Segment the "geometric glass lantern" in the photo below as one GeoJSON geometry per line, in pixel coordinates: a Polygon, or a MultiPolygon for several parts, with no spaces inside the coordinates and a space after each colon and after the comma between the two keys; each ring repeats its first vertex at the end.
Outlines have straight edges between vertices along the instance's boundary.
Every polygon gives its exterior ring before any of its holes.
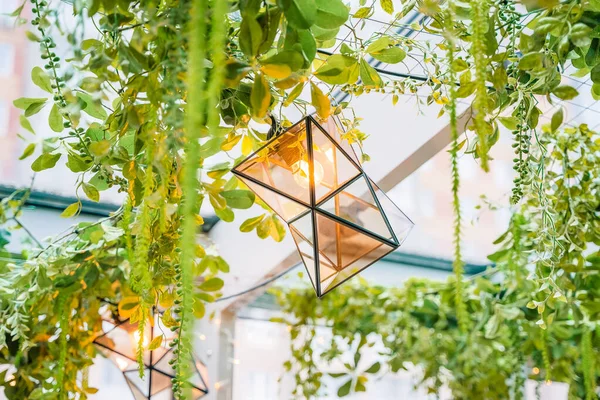
{"type": "MultiPolygon", "coordinates": [[[[128,319],[121,321],[114,319],[109,311],[102,315],[102,329],[103,333],[94,340],[96,347],[108,358],[115,363],[122,372],[135,400],[173,400],[172,381],[176,374],[169,361],[174,360],[173,348],[168,346],[178,334],[160,325],[160,319],[157,312],[153,323],[148,320],[144,332],[145,336],[143,344],[146,349],[143,354],[144,366],[144,378],[140,378],[137,361],[136,352],[139,337],[137,328],[137,324],[130,323],[128,319]],[[163,334],[162,344],[153,350],[146,350],[154,338],[163,334]]],[[[192,376],[188,382],[194,400],[204,397],[208,392],[207,367],[193,354],[192,376]]]]}
{"type": "Polygon", "coordinates": [[[317,295],[322,296],[400,246],[408,235],[414,224],[364,172],[352,147],[341,138],[341,129],[332,116],[321,124],[312,116],[308,116],[271,139],[263,146],[232,169],[233,173],[287,223],[317,295]]]}

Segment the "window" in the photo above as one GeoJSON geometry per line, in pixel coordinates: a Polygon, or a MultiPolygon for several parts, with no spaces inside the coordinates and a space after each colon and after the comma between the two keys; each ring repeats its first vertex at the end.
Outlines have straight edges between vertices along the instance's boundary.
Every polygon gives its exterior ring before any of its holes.
{"type": "Polygon", "coordinates": [[[0,138],[6,136],[9,128],[9,110],[10,110],[5,100],[0,100],[0,138]]]}
{"type": "Polygon", "coordinates": [[[15,57],[14,46],[9,43],[0,43],[0,76],[8,76],[13,74],[14,68],[14,61],[15,57]]]}

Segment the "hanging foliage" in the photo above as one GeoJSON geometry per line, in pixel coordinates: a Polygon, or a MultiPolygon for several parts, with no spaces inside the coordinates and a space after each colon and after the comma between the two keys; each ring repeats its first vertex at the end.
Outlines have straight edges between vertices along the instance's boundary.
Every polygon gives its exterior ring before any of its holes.
{"type": "MultiPolygon", "coordinates": [[[[350,308],[342,296],[333,296],[318,304],[298,294],[281,294],[300,321],[291,327],[293,335],[320,318],[336,322],[331,309],[370,313],[359,323],[336,327],[336,333],[351,342],[358,331],[357,349],[365,347],[376,325],[392,355],[387,361],[392,372],[407,361],[424,366],[435,390],[442,383],[441,367],[457,373],[448,383],[458,399],[489,391],[487,398],[504,398],[509,388],[500,375],[522,382],[520,349],[552,378],[568,380],[579,399],[589,393],[595,362],[568,355],[549,352],[557,344],[588,350],[590,337],[582,345],[563,321],[597,323],[596,274],[598,256],[589,247],[600,244],[598,136],[586,126],[563,127],[563,111],[556,112],[547,126],[540,117],[539,95],[553,102],[575,99],[579,90],[561,82],[561,73],[573,65],[576,77],[591,79],[591,97],[600,100],[599,5],[594,1],[534,1],[405,2],[381,1],[350,8],[342,0],[145,1],[115,0],[31,0],[13,12],[19,23],[31,14],[28,38],[39,45],[39,62],[30,75],[45,97],[15,99],[14,105],[23,111],[21,125],[30,139],[21,158],[38,174],[51,174],[54,167],[64,164],[76,177],[75,202],[61,213],[66,219],[80,213],[82,197],[98,202],[110,188],[123,194],[123,208],[97,223],[81,223],[49,244],[33,242],[20,261],[0,261],[0,362],[14,365],[18,371],[2,380],[8,399],[84,397],[95,390],[77,380],[77,373],[90,365],[95,353],[91,343],[100,323],[98,310],[103,300],[115,303],[121,316],[137,323],[146,320],[152,307],[163,308],[162,324],[178,332],[175,393],[184,399],[194,319],[205,317],[205,304],[219,298],[228,264],[197,241],[202,207],[211,208],[222,221],[233,222],[236,209],[247,209],[258,203],[266,212],[243,222],[239,229],[281,242],[285,231],[277,216],[229,173],[232,166],[262,146],[273,115],[287,128],[291,111],[339,116],[347,129],[344,139],[361,146],[367,136],[350,107],[355,97],[372,93],[387,94],[394,105],[403,95],[414,95],[418,106],[433,106],[449,113],[452,131],[452,194],[455,214],[455,277],[453,285],[416,282],[396,291],[365,287],[350,308]],[[490,152],[505,131],[513,132],[516,176],[512,198],[517,210],[506,233],[497,242],[502,248],[490,258],[513,280],[463,282],[461,253],[458,154],[466,142],[465,152],[474,155],[486,171],[495,167],[490,152]],[[382,67],[401,66],[409,60],[417,62],[422,75],[404,77],[383,73],[382,67]],[[467,138],[460,138],[457,118],[462,101],[471,101],[467,138]],[[34,140],[31,120],[43,110],[48,111],[47,133],[34,140]],[[377,33],[367,28],[379,8],[391,17],[377,33]],[[439,44],[428,43],[406,33],[412,29],[441,37],[439,44]],[[407,26],[403,18],[417,11],[426,16],[407,26]],[[331,95],[338,89],[349,96],[341,103],[331,95]],[[55,298],[69,305],[68,310],[53,308],[55,298]]],[[[28,189],[1,201],[0,257],[15,258],[3,250],[10,229],[22,227],[19,217],[28,189]]],[[[297,382],[306,398],[319,394],[321,376],[311,360],[299,359],[316,333],[309,327],[308,340],[294,350],[295,366],[312,378],[297,382]]],[[[338,395],[365,390],[367,377],[379,373],[380,366],[373,366],[339,386],[338,395]]],[[[359,352],[349,371],[359,368],[359,352]]]]}

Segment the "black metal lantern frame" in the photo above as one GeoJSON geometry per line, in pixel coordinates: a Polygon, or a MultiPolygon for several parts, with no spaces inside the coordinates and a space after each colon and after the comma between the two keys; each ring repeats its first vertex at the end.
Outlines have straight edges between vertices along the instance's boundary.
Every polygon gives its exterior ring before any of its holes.
{"type": "Polygon", "coordinates": [[[280,133],[233,168],[232,172],[253,191],[282,218],[286,221],[318,296],[322,296],[397,248],[403,243],[413,226],[412,222],[366,174],[351,146],[341,138],[339,125],[333,117],[323,121],[324,127],[312,116],[307,116],[288,129],[280,133]]]}
{"type": "MultiPolygon", "coordinates": [[[[154,350],[144,350],[144,356],[145,377],[140,379],[135,351],[137,324],[133,324],[127,319],[121,321],[112,317],[106,313],[103,317],[103,333],[95,339],[94,343],[105,356],[113,361],[122,372],[127,383],[133,395],[136,400],[171,400],[175,398],[172,391],[172,380],[175,376],[175,372],[172,367],[170,361],[174,359],[173,349],[170,344],[176,335],[169,329],[164,329],[164,338],[160,346],[154,350]],[[167,333],[173,335],[167,338],[167,333]]],[[[204,397],[208,392],[208,386],[206,366],[193,354],[192,378],[188,383],[188,387],[192,392],[192,396],[194,400],[204,397]]],[[[148,323],[145,331],[150,333],[145,339],[147,346],[156,337],[155,332],[159,323],[157,320],[154,325],[148,323]]]]}

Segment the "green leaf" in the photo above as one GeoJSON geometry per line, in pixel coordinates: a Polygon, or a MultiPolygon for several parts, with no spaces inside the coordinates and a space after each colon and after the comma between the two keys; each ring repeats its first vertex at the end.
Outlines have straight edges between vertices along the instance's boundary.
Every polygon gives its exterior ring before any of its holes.
{"type": "Polygon", "coordinates": [[[380,0],[380,4],[383,10],[387,13],[391,15],[394,11],[394,6],[392,0],[380,0]]]}
{"type": "Polygon", "coordinates": [[[388,48],[390,45],[390,38],[387,36],[382,36],[373,42],[367,47],[366,52],[369,53],[375,53],[388,48]]]}
{"type": "Polygon", "coordinates": [[[319,27],[315,25],[310,30],[314,36],[315,39],[321,41],[325,41],[335,39],[339,31],[339,28],[335,29],[324,29],[319,27]]]}
{"type": "Polygon", "coordinates": [[[351,84],[355,83],[358,77],[358,62],[354,57],[338,54],[329,56],[321,67],[315,71],[314,75],[325,83],[334,84],[351,84]]]}
{"type": "Polygon", "coordinates": [[[579,94],[578,91],[574,88],[570,86],[564,85],[555,88],[552,92],[555,96],[562,100],[570,100],[574,98],[579,94]]]}
{"type": "Polygon", "coordinates": [[[51,86],[51,80],[49,75],[40,67],[37,66],[32,69],[31,76],[33,83],[39,87],[43,90],[49,93],[53,93],[53,90],[51,86]]]}
{"type": "Polygon", "coordinates": [[[383,82],[378,72],[365,60],[361,58],[360,65],[360,77],[364,84],[368,86],[383,87],[383,82]]]}
{"type": "Polygon", "coordinates": [[[315,108],[319,117],[322,119],[328,118],[331,112],[331,104],[329,98],[321,90],[317,85],[311,82],[311,103],[315,108]]]}
{"type": "Polygon", "coordinates": [[[278,0],[278,4],[282,9],[287,20],[290,25],[297,29],[309,29],[315,22],[317,15],[317,9],[315,0],[278,0]]]}
{"type": "Polygon", "coordinates": [[[393,48],[384,49],[378,52],[370,53],[372,57],[376,59],[385,63],[394,64],[403,61],[406,56],[406,52],[402,48],[396,47],[391,47],[393,48]]]}
{"type": "Polygon", "coordinates": [[[161,345],[163,341],[164,337],[163,335],[159,335],[152,340],[148,346],[148,350],[151,351],[158,349],[161,345]]]}
{"type": "Polygon", "coordinates": [[[36,143],[30,143],[24,150],[22,154],[19,158],[19,160],[22,160],[32,155],[35,150],[36,145],[34,144],[36,143]]]}
{"type": "Polygon", "coordinates": [[[301,94],[304,87],[304,82],[301,82],[293,88],[291,92],[288,95],[283,103],[283,107],[287,107],[301,94]]]}
{"type": "Polygon", "coordinates": [[[542,67],[543,57],[542,53],[535,52],[533,53],[529,53],[524,55],[519,61],[518,65],[519,69],[526,70],[538,69],[542,67]]]}
{"type": "Polygon", "coordinates": [[[33,171],[38,172],[51,168],[53,168],[61,157],[61,153],[52,154],[48,153],[44,153],[37,158],[32,164],[31,167],[33,171]]]}
{"type": "Polygon", "coordinates": [[[91,154],[97,157],[102,157],[108,154],[110,150],[111,144],[108,140],[100,140],[102,141],[93,142],[89,145],[89,149],[91,154]]]}
{"type": "Polygon", "coordinates": [[[244,221],[240,226],[239,230],[242,232],[249,232],[255,229],[265,217],[265,213],[256,217],[250,218],[244,221]]]}
{"type": "Polygon", "coordinates": [[[246,190],[241,190],[236,190],[224,191],[220,193],[225,199],[228,205],[232,208],[241,209],[245,209],[249,208],[253,205],[255,200],[255,196],[253,192],[246,190]]]}
{"type": "Polygon", "coordinates": [[[347,396],[350,392],[352,384],[352,378],[351,378],[339,388],[337,393],[338,397],[342,397],[347,396]]]}
{"type": "Polygon", "coordinates": [[[245,15],[240,26],[240,30],[239,41],[241,50],[247,57],[252,58],[256,57],[263,38],[263,32],[260,25],[254,16],[245,15]]]}
{"type": "Polygon", "coordinates": [[[82,186],[84,192],[89,199],[95,202],[99,201],[100,197],[98,189],[94,186],[88,183],[83,183],[82,186]]]}
{"type": "Polygon", "coordinates": [[[373,8],[369,7],[362,7],[355,12],[353,16],[355,18],[362,19],[367,18],[371,16],[373,12],[373,8]]]}
{"type": "Polygon", "coordinates": [[[224,285],[224,283],[222,279],[215,277],[216,278],[211,278],[201,284],[199,287],[200,290],[209,292],[216,291],[220,290],[224,285]]]}
{"type": "Polygon", "coordinates": [[[73,216],[77,214],[79,211],[81,207],[81,202],[79,201],[77,202],[72,204],[65,208],[65,210],[59,215],[63,218],[68,218],[73,216]]]}
{"type": "Polygon", "coordinates": [[[266,239],[270,234],[272,227],[273,222],[271,218],[264,218],[257,227],[257,233],[258,237],[262,239],[266,239]]]}
{"type": "Polygon", "coordinates": [[[230,207],[226,207],[222,209],[215,208],[214,210],[217,217],[221,220],[225,222],[231,222],[235,219],[235,215],[231,208],[230,207]]]}
{"type": "Polygon", "coordinates": [[[194,317],[198,319],[202,319],[205,316],[206,312],[206,308],[204,304],[201,300],[196,298],[197,299],[194,299],[193,307],[193,311],[194,317]]]}
{"type": "Polygon", "coordinates": [[[375,363],[364,372],[372,374],[379,372],[380,368],[381,368],[381,364],[378,362],[375,363]]]}
{"type": "Polygon", "coordinates": [[[341,0],[316,0],[316,4],[317,8],[315,24],[316,25],[324,29],[335,29],[345,24],[349,17],[349,11],[348,9],[341,0]]]}
{"type": "Polygon", "coordinates": [[[26,110],[31,106],[36,104],[40,104],[44,105],[48,99],[44,98],[20,98],[13,101],[13,105],[17,108],[24,110],[26,110]]]}
{"type": "Polygon", "coordinates": [[[276,242],[280,242],[284,239],[286,234],[286,230],[284,225],[276,215],[272,215],[271,217],[272,221],[270,235],[276,242]]]}
{"type": "Polygon", "coordinates": [[[82,172],[86,171],[90,168],[92,163],[91,160],[87,156],[85,159],[79,155],[75,153],[69,152],[66,166],[73,172],[82,172]]]}
{"type": "Polygon", "coordinates": [[[551,119],[551,128],[552,132],[554,132],[562,125],[564,117],[564,115],[562,107],[561,107],[554,113],[551,119]]]}
{"type": "Polygon", "coordinates": [[[77,97],[83,101],[85,105],[82,111],[83,111],[92,117],[103,120],[107,119],[107,114],[100,101],[98,100],[94,100],[91,95],[87,94],[88,93],[77,92],[77,97]]]}
{"type": "Polygon", "coordinates": [[[269,85],[265,78],[263,74],[257,72],[255,79],[252,89],[250,98],[252,109],[253,116],[260,118],[264,118],[268,110],[271,100],[271,95],[269,85]]]}
{"type": "Polygon", "coordinates": [[[301,69],[304,63],[304,58],[302,54],[296,51],[288,50],[284,50],[262,61],[262,71],[266,74],[277,79],[283,79],[288,77],[291,73],[301,69]]]}
{"type": "Polygon", "coordinates": [[[51,129],[55,132],[59,133],[63,131],[64,129],[63,121],[63,117],[60,112],[58,107],[55,103],[51,109],[49,116],[49,125],[51,129]]]}
{"type": "Polygon", "coordinates": [[[29,121],[24,115],[20,115],[20,125],[25,129],[31,133],[35,135],[35,133],[29,121]]]}
{"type": "Polygon", "coordinates": [[[600,64],[597,64],[590,72],[590,79],[595,83],[600,83],[600,64]]]}

